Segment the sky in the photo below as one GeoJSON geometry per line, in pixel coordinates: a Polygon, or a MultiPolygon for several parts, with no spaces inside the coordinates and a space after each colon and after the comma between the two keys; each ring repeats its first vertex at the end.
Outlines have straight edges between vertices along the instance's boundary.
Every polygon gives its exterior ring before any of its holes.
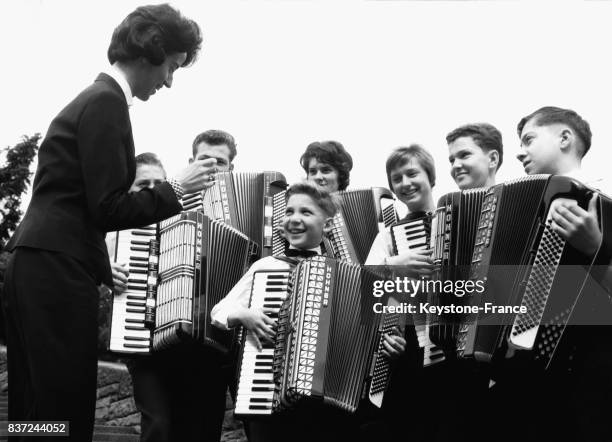
{"type": "MultiPolygon", "coordinates": [[[[136,100],[130,111],[137,153],[151,151],[158,154],[170,175],[182,169],[191,154],[191,142],[198,133],[208,129],[222,129],[232,133],[238,142],[237,171],[277,170],[283,172],[290,183],[305,177],[298,160],[310,141],[339,140],[354,157],[350,188],[387,186],[384,167],[386,156],[396,147],[417,142],[433,152],[438,176],[434,198],[456,189],[450,173],[445,135],[460,124],[485,121],[499,127],[504,139],[504,159],[497,182],[524,175],[516,156],[520,148],[516,126],[521,117],[544,105],[552,105],[576,109],[591,125],[594,143],[583,164],[587,173],[597,178],[608,174],[612,144],[608,106],[612,99],[611,27],[612,1],[332,1],[183,1],[170,3],[201,25],[205,44],[194,66],[176,71],[172,88],[160,91],[146,103],[136,100]]],[[[0,72],[0,147],[15,145],[23,134],[45,133],[53,117],[107,66],[106,52],[114,27],[136,7],[147,2],[127,0],[120,1],[12,0],[3,3],[0,32],[3,63],[0,72]]]]}

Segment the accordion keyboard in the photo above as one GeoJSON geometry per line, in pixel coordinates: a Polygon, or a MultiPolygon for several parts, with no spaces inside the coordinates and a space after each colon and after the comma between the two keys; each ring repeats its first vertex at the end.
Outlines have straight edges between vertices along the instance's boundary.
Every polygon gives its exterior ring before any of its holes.
{"type": "MultiPolygon", "coordinates": [[[[428,233],[429,228],[427,225],[428,220],[425,218],[421,218],[395,225],[391,227],[392,234],[395,252],[398,254],[408,250],[425,250],[429,248],[430,244],[430,239],[428,233]]],[[[435,345],[431,340],[429,336],[429,325],[415,325],[415,330],[417,335],[419,346],[424,349],[424,356],[423,365],[427,366],[444,361],[445,358],[443,350],[435,345]]]]}
{"type": "MultiPolygon", "coordinates": [[[[235,409],[235,413],[243,415],[272,414],[272,404],[274,393],[274,375],[273,370],[274,344],[263,344],[262,351],[258,350],[250,331],[247,331],[244,343],[243,352],[241,361],[235,409]]],[[[263,271],[254,273],[250,308],[259,308],[266,311],[269,316],[274,319],[278,319],[278,313],[287,295],[290,272],[286,271],[263,271]]]]}
{"type": "Polygon", "coordinates": [[[402,250],[418,250],[427,249],[429,246],[429,240],[424,219],[415,219],[417,220],[407,222],[393,226],[392,227],[394,240],[396,245],[397,251],[401,253],[402,250]]]}
{"type": "Polygon", "coordinates": [[[113,298],[113,304],[111,324],[110,350],[115,352],[148,353],[150,349],[151,331],[145,325],[145,311],[149,270],[155,258],[151,258],[151,242],[156,240],[156,226],[152,225],[147,227],[117,232],[117,245],[115,261],[119,263],[127,263],[129,273],[127,290],[120,294],[115,294],[113,298]]]}

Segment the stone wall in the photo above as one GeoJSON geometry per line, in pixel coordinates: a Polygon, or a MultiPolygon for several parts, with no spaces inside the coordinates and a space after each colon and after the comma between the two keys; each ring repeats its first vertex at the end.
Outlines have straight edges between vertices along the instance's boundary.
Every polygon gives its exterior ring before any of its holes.
{"type": "MultiPolygon", "coordinates": [[[[101,362],[98,365],[98,384],[96,410],[95,414],[96,424],[127,427],[131,427],[140,433],[140,414],[137,410],[133,399],[131,379],[126,366],[120,363],[101,362]]],[[[226,411],[221,442],[246,442],[242,423],[233,418],[233,405],[228,393],[226,404],[226,411]]],[[[8,387],[6,364],[6,347],[0,347],[0,391],[6,391],[8,387]]]]}
{"type": "Polygon", "coordinates": [[[140,433],[140,414],[136,408],[133,397],[131,379],[126,366],[122,364],[99,362],[98,367],[98,386],[95,418],[97,424],[101,424],[121,426],[129,426],[134,428],[140,433]]]}

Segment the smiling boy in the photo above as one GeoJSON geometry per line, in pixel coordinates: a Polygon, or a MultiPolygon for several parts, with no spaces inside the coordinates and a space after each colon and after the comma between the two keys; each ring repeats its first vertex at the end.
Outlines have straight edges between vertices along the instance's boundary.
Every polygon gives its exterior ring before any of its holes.
{"type": "Polygon", "coordinates": [[[446,138],[449,150],[449,159],[451,166],[451,175],[460,189],[463,190],[480,187],[489,187],[495,185],[495,176],[503,160],[503,149],[502,136],[498,129],[488,123],[465,124],[450,132],[446,138]]]}
{"type": "MultiPolygon", "coordinates": [[[[287,257],[266,257],[254,263],[248,271],[221,302],[214,307],[211,313],[212,323],[219,328],[226,329],[241,325],[250,331],[259,349],[263,348],[262,343],[274,343],[276,322],[266,314],[271,312],[255,308],[249,308],[252,280],[256,271],[287,270],[293,269],[297,260],[320,254],[320,245],[324,234],[331,230],[333,217],[337,210],[337,205],[327,191],[310,182],[302,182],[293,185],[286,191],[286,210],[282,225],[290,246],[286,253],[287,257]]],[[[350,415],[323,404],[305,402],[293,411],[279,415],[266,416],[249,420],[247,424],[248,436],[251,442],[264,441],[269,442],[286,440],[288,432],[292,432],[292,440],[316,440],[320,442],[327,441],[346,440],[347,432],[356,432],[358,423],[350,415]],[[318,425],[308,425],[312,421],[316,421],[318,425]]],[[[405,341],[402,337],[386,335],[384,353],[392,358],[398,357],[405,350],[405,341]]]]}

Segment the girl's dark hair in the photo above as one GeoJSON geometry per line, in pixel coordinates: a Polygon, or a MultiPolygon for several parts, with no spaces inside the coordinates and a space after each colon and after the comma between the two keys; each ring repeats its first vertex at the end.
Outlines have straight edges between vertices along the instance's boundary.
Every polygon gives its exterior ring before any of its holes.
{"type": "Polygon", "coordinates": [[[311,159],[314,158],[319,162],[328,164],[338,171],[338,178],[339,190],[344,190],[348,187],[350,180],[350,172],[353,166],[353,161],[351,156],[345,149],[342,144],[336,141],[325,141],[321,142],[314,142],[309,145],[300,159],[300,164],[308,175],[308,167],[311,159]]]}

